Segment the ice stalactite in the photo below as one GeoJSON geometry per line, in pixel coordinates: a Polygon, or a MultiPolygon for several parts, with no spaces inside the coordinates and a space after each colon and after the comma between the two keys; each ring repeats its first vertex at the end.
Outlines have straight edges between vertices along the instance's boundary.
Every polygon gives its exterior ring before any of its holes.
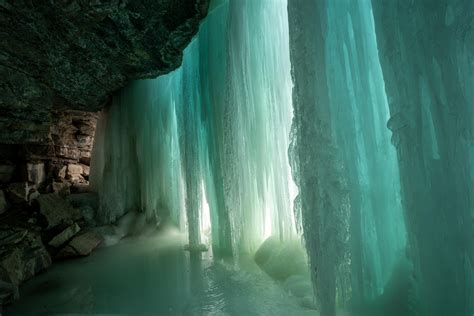
{"type": "Polygon", "coordinates": [[[149,220],[171,216],[175,221],[186,215],[190,244],[195,245],[203,241],[204,206],[209,207],[213,246],[217,250],[234,254],[255,250],[267,236],[276,235],[283,239],[293,238],[296,230],[292,206],[296,188],[292,180],[287,154],[292,113],[290,64],[288,42],[288,25],[285,1],[239,1],[221,2],[212,6],[212,11],[203,23],[197,36],[185,51],[181,68],[165,76],[152,80],[134,82],[117,95],[104,120],[103,148],[95,154],[96,164],[94,168],[101,199],[101,215],[105,221],[111,221],[130,210],[145,212],[149,220]]]}
{"type": "Polygon", "coordinates": [[[439,316],[444,315],[471,315],[474,311],[474,266],[473,163],[474,107],[472,101],[474,97],[474,30],[472,26],[474,7],[474,2],[461,0],[417,1],[387,1],[373,0],[375,23],[381,64],[385,81],[391,115],[388,126],[393,132],[393,143],[397,150],[401,177],[402,199],[404,204],[408,238],[409,253],[415,265],[415,276],[421,303],[421,315],[439,316]]]}

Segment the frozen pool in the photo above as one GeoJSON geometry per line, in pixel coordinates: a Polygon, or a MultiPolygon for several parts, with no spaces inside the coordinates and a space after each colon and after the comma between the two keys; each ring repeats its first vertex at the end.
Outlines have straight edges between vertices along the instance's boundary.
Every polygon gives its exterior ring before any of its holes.
{"type": "Polygon", "coordinates": [[[215,259],[208,255],[193,257],[183,250],[183,236],[173,231],[166,231],[151,237],[144,237],[126,240],[115,246],[99,249],[89,257],[55,264],[48,271],[24,284],[21,290],[21,299],[6,309],[4,315],[8,316],[61,315],[250,315],[318,315],[316,311],[301,306],[298,298],[290,296],[279,283],[268,277],[249,259],[242,259],[239,266],[215,259]]]}

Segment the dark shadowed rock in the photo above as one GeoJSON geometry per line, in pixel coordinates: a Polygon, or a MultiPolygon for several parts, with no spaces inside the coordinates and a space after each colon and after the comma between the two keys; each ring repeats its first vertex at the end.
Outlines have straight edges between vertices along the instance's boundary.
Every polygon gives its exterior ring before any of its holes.
{"type": "Polygon", "coordinates": [[[48,244],[53,247],[58,248],[63,245],[73,237],[80,231],[80,227],[77,223],[73,223],[75,224],[70,225],[59,234],[54,237],[54,238],[50,240],[48,244]]]}
{"type": "MultiPolygon", "coordinates": [[[[3,269],[10,279],[10,283],[16,287],[23,282],[49,267],[51,263],[51,259],[42,242],[40,236],[36,233],[19,228],[6,227],[1,227],[0,263],[0,268],[3,269]]],[[[9,282],[4,280],[5,283],[9,282]]]]}
{"type": "Polygon", "coordinates": [[[99,197],[97,193],[93,192],[88,192],[86,193],[78,193],[69,195],[66,199],[71,203],[71,205],[77,208],[88,206],[96,210],[99,206],[99,197]]]}
{"type": "MultiPolygon", "coordinates": [[[[97,111],[107,102],[112,92],[122,87],[131,79],[155,77],[177,68],[181,62],[183,50],[197,31],[200,20],[207,14],[208,0],[191,0],[81,1],[42,1],[8,0],[1,2],[0,23],[3,38],[0,42],[0,96],[0,143],[48,142],[53,109],[69,109],[97,111]]],[[[80,142],[86,144],[90,142],[86,126],[80,128],[80,142]]],[[[66,147],[61,149],[64,155],[75,155],[80,156],[80,152],[73,153],[66,147]]]]}
{"type": "Polygon", "coordinates": [[[103,240],[103,237],[99,234],[93,231],[89,231],[85,233],[75,237],[57,254],[56,259],[64,259],[77,257],[84,256],[88,256],[94,249],[98,247],[103,240]]]}
{"type": "Polygon", "coordinates": [[[69,202],[64,198],[56,194],[52,193],[50,194],[44,194],[39,197],[38,200],[40,208],[40,213],[46,218],[47,224],[47,229],[69,225],[71,225],[74,221],[79,220],[82,216],[79,210],[73,208],[69,202]]]}
{"type": "Polygon", "coordinates": [[[8,186],[7,191],[8,196],[11,202],[16,204],[19,203],[24,203],[28,201],[28,196],[30,189],[30,188],[27,182],[21,182],[17,183],[12,183],[8,186]]]}

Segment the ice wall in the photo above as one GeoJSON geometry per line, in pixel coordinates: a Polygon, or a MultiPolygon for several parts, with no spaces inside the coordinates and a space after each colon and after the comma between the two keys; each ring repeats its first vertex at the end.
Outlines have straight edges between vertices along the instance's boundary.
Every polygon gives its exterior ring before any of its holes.
{"type": "Polygon", "coordinates": [[[399,173],[395,150],[390,142],[390,134],[386,126],[389,114],[383,78],[379,63],[370,1],[289,1],[290,49],[295,87],[293,93],[295,116],[293,127],[293,145],[289,153],[293,158],[294,174],[300,189],[299,203],[303,216],[304,234],[312,267],[314,284],[323,315],[335,315],[336,294],[340,304],[371,304],[385,294],[390,279],[398,268],[399,262],[406,260],[405,251],[406,235],[400,196],[399,173]]]}
{"type": "Polygon", "coordinates": [[[288,25],[285,1],[248,1],[236,0],[213,5],[213,10],[201,27],[198,35],[184,52],[183,64],[179,70],[157,79],[134,82],[115,97],[114,102],[103,121],[103,145],[96,146],[94,174],[101,196],[101,215],[104,221],[111,221],[128,211],[144,212],[151,221],[167,218],[168,214],[176,221],[186,216],[190,244],[195,245],[206,239],[202,227],[206,226],[203,206],[209,207],[213,247],[218,250],[234,254],[255,250],[266,237],[274,234],[285,240],[295,235],[296,227],[291,204],[297,188],[292,181],[287,154],[292,113],[290,65],[288,43],[288,25]]]}
{"type": "Polygon", "coordinates": [[[379,53],[385,81],[391,115],[388,126],[393,132],[393,143],[396,147],[401,177],[402,197],[405,209],[408,234],[409,254],[415,264],[415,274],[421,301],[421,315],[472,315],[474,311],[474,289],[473,266],[474,262],[473,179],[474,86],[474,30],[473,26],[474,2],[465,0],[410,1],[406,0],[394,1],[373,0],[375,23],[379,53]]]}

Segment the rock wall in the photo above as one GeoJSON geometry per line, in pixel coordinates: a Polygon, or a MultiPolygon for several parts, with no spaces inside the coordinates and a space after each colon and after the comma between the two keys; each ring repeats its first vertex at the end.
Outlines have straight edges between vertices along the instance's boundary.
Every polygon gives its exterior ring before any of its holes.
{"type": "MultiPolygon", "coordinates": [[[[78,191],[82,190],[88,185],[91,153],[98,114],[93,112],[72,111],[57,111],[53,113],[54,122],[50,129],[48,138],[42,144],[28,143],[20,145],[1,145],[0,160],[0,190],[5,190],[8,199],[15,200],[15,196],[22,196],[28,200],[30,194],[37,191],[42,193],[57,192],[65,193],[71,189],[78,191]]],[[[1,200],[3,192],[0,196],[0,213],[1,211],[1,200]]]]}
{"type": "Polygon", "coordinates": [[[19,285],[49,267],[54,260],[87,255],[102,242],[102,237],[87,229],[95,226],[95,215],[98,204],[97,194],[88,192],[90,160],[98,113],[71,110],[53,112],[54,122],[49,131],[49,136],[43,144],[31,143],[19,145],[2,145],[0,153],[0,305],[9,303],[19,297],[19,285]]]}
{"type": "Polygon", "coordinates": [[[207,14],[208,0],[185,0],[83,1],[77,0],[59,1],[55,0],[43,1],[7,0],[0,3],[0,27],[2,35],[0,47],[0,143],[12,144],[30,142],[40,143],[47,141],[55,110],[71,109],[97,111],[106,104],[111,93],[124,86],[129,79],[155,77],[173,70],[181,64],[182,52],[197,31],[200,20],[207,14]]]}

